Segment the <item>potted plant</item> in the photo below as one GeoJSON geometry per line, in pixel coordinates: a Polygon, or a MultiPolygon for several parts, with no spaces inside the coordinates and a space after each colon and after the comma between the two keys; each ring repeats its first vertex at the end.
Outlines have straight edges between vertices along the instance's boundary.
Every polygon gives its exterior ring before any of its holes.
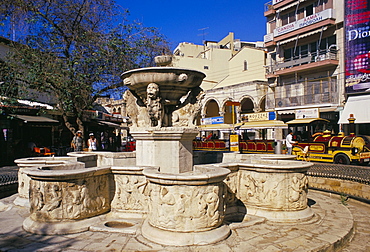
{"type": "Polygon", "coordinates": [[[283,144],[282,147],[282,154],[286,154],[287,152],[287,148],[285,144],[283,144]]]}

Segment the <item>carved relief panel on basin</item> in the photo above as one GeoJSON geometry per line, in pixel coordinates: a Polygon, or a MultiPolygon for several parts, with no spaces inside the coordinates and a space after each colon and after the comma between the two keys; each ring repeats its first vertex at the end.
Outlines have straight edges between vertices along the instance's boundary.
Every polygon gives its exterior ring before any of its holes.
{"type": "Polygon", "coordinates": [[[112,211],[118,210],[118,211],[122,210],[127,211],[141,212],[146,213],[148,209],[148,197],[146,196],[147,186],[147,182],[145,176],[141,175],[114,174],[115,186],[115,192],[113,200],[111,204],[112,206],[112,211]]]}
{"type": "Polygon", "coordinates": [[[149,214],[148,218],[150,225],[161,229],[178,231],[183,232],[191,231],[196,232],[212,229],[221,225],[224,217],[225,205],[224,199],[225,189],[225,185],[221,183],[210,184],[201,186],[180,186],[166,186],[153,183],[149,183],[149,190],[150,197],[149,206],[149,214]]]}
{"type": "Polygon", "coordinates": [[[79,220],[99,215],[110,210],[109,195],[109,189],[107,176],[103,175],[104,176],[89,177],[89,178],[65,181],[47,181],[31,180],[30,187],[30,204],[31,218],[38,221],[55,222],[65,220],[79,220]]]}
{"type": "Polygon", "coordinates": [[[247,205],[251,205],[264,208],[268,208],[272,210],[301,210],[307,208],[307,203],[308,181],[306,175],[301,173],[259,173],[251,171],[245,171],[241,171],[239,198],[247,205]]]}

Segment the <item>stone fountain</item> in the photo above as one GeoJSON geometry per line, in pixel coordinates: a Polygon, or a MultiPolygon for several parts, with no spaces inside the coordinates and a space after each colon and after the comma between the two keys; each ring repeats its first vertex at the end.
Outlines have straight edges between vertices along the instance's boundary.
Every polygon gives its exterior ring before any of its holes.
{"type": "MultiPolygon", "coordinates": [[[[136,140],[136,166],[153,167],[144,169],[143,173],[148,181],[149,200],[148,205],[149,209],[148,216],[143,226],[142,231],[143,236],[155,242],[170,245],[180,245],[203,244],[216,242],[227,237],[231,231],[227,226],[223,225],[225,204],[224,200],[225,188],[223,181],[230,171],[224,168],[218,169],[211,168],[193,169],[192,141],[199,132],[194,125],[194,120],[198,111],[194,109],[188,116],[187,124],[177,127],[174,118],[175,111],[186,106],[194,106],[199,103],[202,96],[202,91],[199,87],[205,75],[199,71],[163,66],[165,67],[154,67],[131,70],[122,74],[123,81],[135,98],[138,106],[144,108],[144,117],[141,123],[130,129],[131,134],[136,140]]],[[[156,62],[160,62],[167,61],[167,57],[160,56],[156,58],[156,62]]]]}
{"type": "Polygon", "coordinates": [[[25,159],[16,161],[21,168],[19,195],[21,202],[29,201],[31,215],[23,222],[24,229],[32,233],[45,234],[64,234],[80,232],[88,230],[118,232],[134,234],[139,231],[147,239],[158,244],[180,246],[210,244],[226,239],[230,233],[233,222],[246,223],[254,216],[276,222],[298,223],[312,219],[314,214],[307,204],[308,181],[306,175],[311,163],[286,160],[281,156],[249,156],[233,153],[225,154],[223,163],[206,165],[193,165],[192,139],[198,134],[194,121],[201,108],[201,102],[204,96],[200,85],[205,75],[199,71],[165,66],[170,62],[170,56],[155,58],[161,67],[153,67],[131,70],[122,74],[123,83],[130,89],[125,94],[128,104],[128,112],[133,122],[130,132],[136,140],[136,152],[129,155],[122,153],[112,155],[108,153],[94,152],[69,153],[70,158],[59,158],[25,159]]]}

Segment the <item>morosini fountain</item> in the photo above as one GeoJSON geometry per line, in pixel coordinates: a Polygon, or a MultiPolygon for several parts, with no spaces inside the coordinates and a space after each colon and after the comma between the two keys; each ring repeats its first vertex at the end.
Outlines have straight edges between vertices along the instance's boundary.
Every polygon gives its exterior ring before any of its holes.
{"type": "MultiPolygon", "coordinates": [[[[227,238],[231,233],[230,224],[236,221],[241,225],[247,222],[254,216],[272,221],[293,223],[307,221],[314,217],[314,213],[307,204],[308,183],[306,173],[312,163],[273,159],[261,156],[226,153],[222,163],[203,165],[193,165],[192,139],[199,133],[194,123],[204,94],[199,86],[206,75],[198,71],[164,66],[131,70],[122,74],[122,81],[130,90],[126,98],[136,101],[128,106],[134,124],[130,131],[136,142],[136,153],[78,152],[69,154],[69,157],[29,158],[16,160],[20,168],[19,177],[20,182],[18,202],[29,202],[31,215],[23,222],[24,229],[30,232],[40,234],[63,234],[80,232],[85,230],[130,233],[141,232],[144,237],[159,244],[181,246],[214,243],[227,238]]],[[[171,61],[169,55],[155,58],[159,65],[165,65],[171,61]]]]}

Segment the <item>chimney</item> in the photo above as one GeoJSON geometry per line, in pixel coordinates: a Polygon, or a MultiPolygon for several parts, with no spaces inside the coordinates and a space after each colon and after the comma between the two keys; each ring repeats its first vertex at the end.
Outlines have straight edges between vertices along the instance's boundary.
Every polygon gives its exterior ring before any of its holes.
{"type": "Polygon", "coordinates": [[[350,114],[350,115],[349,119],[348,117],[349,125],[350,136],[354,136],[355,134],[355,122],[356,118],[354,118],[354,114],[350,114]]]}

